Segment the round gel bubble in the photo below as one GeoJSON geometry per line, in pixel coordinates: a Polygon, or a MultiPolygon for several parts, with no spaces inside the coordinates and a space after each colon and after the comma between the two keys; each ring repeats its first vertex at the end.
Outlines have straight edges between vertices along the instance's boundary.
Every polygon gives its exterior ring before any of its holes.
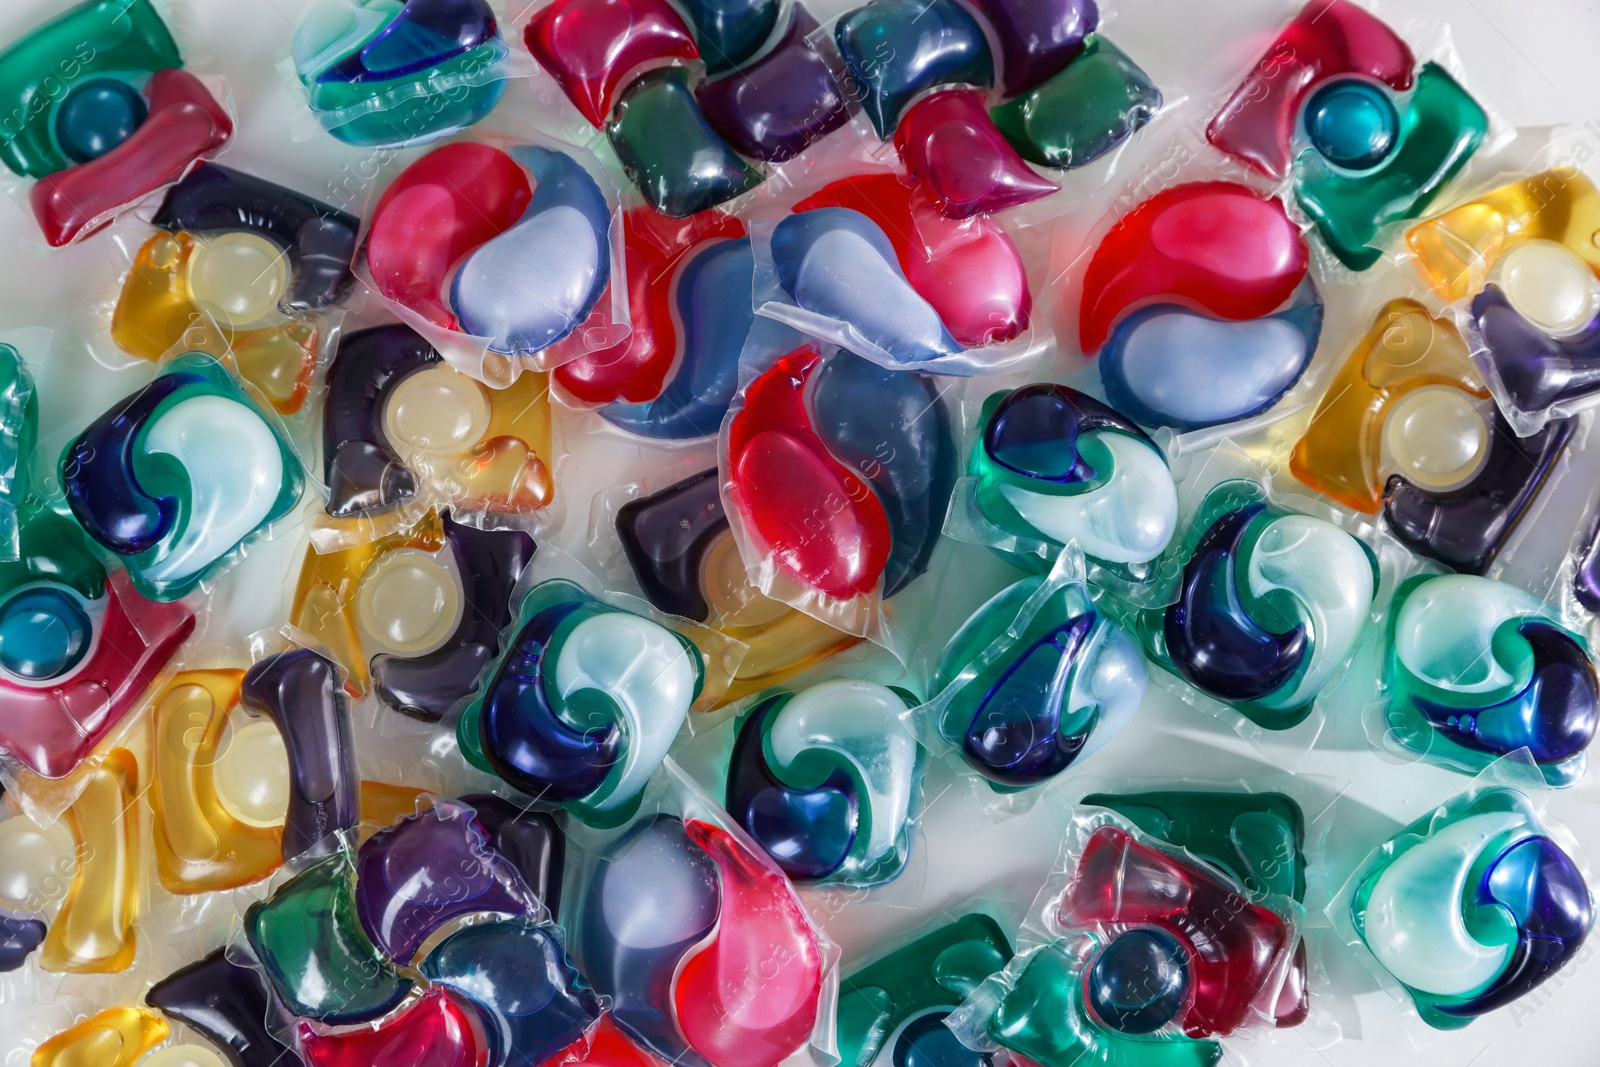
{"type": "Polygon", "coordinates": [[[1158,929],[1137,929],[1119,935],[1107,945],[1091,967],[1085,985],[1087,998],[1096,1015],[1114,1031],[1136,1035],[1152,1033],[1171,1022],[1183,1007],[1187,998],[1189,981],[1183,950],[1172,936],[1158,929]]]}
{"type": "Polygon", "coordinates": [[[1306,132],[1313,146],[1330,163],[1351,170],[1365,170],[1382,162],[1394,146],[1398,130],[1398,118],[1394,107],[1384,90],[1366,81],[1347,79],[1331,83],[1318,90],[1308,103],[1305,114],[1306,132]]]}
{"type": "Polygon", "coordinates": [[[0,668],[10,675],[26,682],[41,682],[61,677],[79,664],[87,652],[93,638],[93,624],[80,603],[71,593],[54,587],[36,586],[20,590],[0,605],[0,668]]]}
{"type": "Polygon", "coordinates": [[[54,133],[63,153],[76,163],[84,163],[99,158],[122,144],[142,125],[148,114],[148,105],[141,91],[117,78],[96,78],[78,82],[67,94],[55,114],[54,133]]]}
{"type": "Polygon", "coordinates": [[[23,814],[0,821],[0,911],[28,913],[39,911],[54,898],[64,895],[75,868],[74,845],[70,832],[60,819],[44,830],[23,814]]]}
{"type": "Polygon", "coordinates": [[[181,1044],[159,1049],[140,1061],[138,1067],[227,1067],[226,1062],[215,1052],[205,1047],[194,1044],[181,1044]]]}
{"type": "Polygon", "coordinates": [[[396,444],[426,451],[459,451],[477,442],[487,431],[490,419],[490,404],[483,387],[473,380],[444,365],[436,365],[407,376],[394,387],[384,408],[384,429],[389,440],[396,444]]]}
{"type": "Polygon", "coordinates": [[[288,755],[279,729],[271,722],[260,721],[250,723],[234,731],[214,768],[214,787],[224,809],[236,819],[251,826],[268,827],[282,824],[289,804],[290,789],[288,755]]]}
{"type": "Polygon", "coordinates": [[[1507,299],[1515,310],[1535,326],[1552,336],[1567,336],[1582,330],[1593,320],[1600,303],[1595,276],[1587,263],[1570,249],[1554,241],[1534,240],[1516,245],[1505,254],[1499,263],[1499,280],[1507,299]]]}
{"type": "Polygon", "coordinates": [[[188,282],[196,305],[209,312],[225,327],[235,328],[252,326],[263,322],[275,314],[289,281],[287,259],[281,249],[271,241],[252,233],[237,232],[223,234],[197,243],[189,265],[188,282]]]}
{"type": "Polygon", "coordinates": [[[435,556],[417,549],[401,549],[381,557],[362,581],[357,598],[357,616],[363,631],[393,653],[417,656],[436,648],[456,630],[463,606],[460,589],[450,569],[435,556]]]}
{"type": "Polygon", "coordinates": [[[1489,428],[1470,397],[1451,387],[1437,386],[1418,389],[1405,395],[1394,405],[1384,423],[1383,442],[1390,461],[1402,476],[1421,489],[1444,490],[1460,485],[1476,471],[1487,450],[1489,428]]]}

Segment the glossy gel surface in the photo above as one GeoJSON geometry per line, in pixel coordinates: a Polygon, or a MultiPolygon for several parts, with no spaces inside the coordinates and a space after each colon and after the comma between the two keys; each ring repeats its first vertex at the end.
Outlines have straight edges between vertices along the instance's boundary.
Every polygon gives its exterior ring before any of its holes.
{"type": "Polygon", "coordinates": [[[1374,554],[1365,543],[1328,521],[1290,512],[1266,501],[1263,487],[1252,481],[1231,479],[1208,491],[1174,551],[1183,562],[1177,602],[1141,613],[1138,628],[1149,654],[1205,694],[1230,705],[1264,729],[1289,729],[1308,717],[1318,694],[1336,678],[1366,629],[1380,578],[1374,554]]]}
{"type": "Polygon", "coordinates": [[[404,147],[442,137],[478,122],[499,102],[505,90],[507,48],[501,38],[495,14],[486,0],[319,0],[299,19],[292,54],[295,70],[308,95],[312,111],[335,138],[360,147],[404,147]]]}
{"type": "MultiPolygon", "coordinates": [[[[1163,553],[1177,526],[1177,494],[1165,456],[1143,430],[1115,410],[1072,388],[1038,383],[991,396],[985,401],[980,435],[968,459],[968,473],[976,478],[976,504],[985,521],[1012,537],[1048,544],[1052,558],[1068,540],[1075,541],[1087,557],[1116,567],[1143,564],[1163,553]]],[[[1042,562],[1038,555],[1017,550],[1006,555],[1037,570],[1042,562]]]]}
{"type": "Polygon", "coordinates": [[[1085,273],[1079,325],[1080,343],[1084,353],[1098,352],[1122,314],[1137,305],[1159,301],[1200,310],[1228,323],[1260,319],[1280,309],[1306,277],[1310,251],[1278,200],[1265,199],[1241,184],[1217,181],[1181,184],[1154,195],[1117,221],[1097,247],[1085,273]]]}
{"type": "Polygon", "coordinates": [[[122,556],[135,585],[148,597],[174,601],[223,571],[264,528],[287,515],[297,503],[304,483],[298,459],[276,421],[260,411],[222,363],[202,353],[188,353],[165,364],[160,375],[93,422],[70,443],[60,459],[67,502],[87,533],[104,548],[122,556]]]}
{"type": "Polygon", "coordinates": [[[894,132],[894,144],[906,169],[940,212],[954,220],[1016,207],[1056,192],[1060,186],[1037,175],[1001,134],[990,117],[982,94],[974,90],[952,89],[931,93],[911,106],[894,132]]]}
{"type": "Polygon", "coordinates": [[[65,815],[78,860],[70,887],[40,949],[38,963],[45,971],[81,974],[103,974],[121,972],[133,965],[136,949],[135,918],[138,910],[143,859],[139,809],[140,773],[134,755],[125,748],[112,749],[85,777],[83,789],[65,815]]]}
{"type": "Polygon", "coordinates": [[[919,702],[909,693],[862,680],[830,679],[795,693],[780,693],[760,701],[741,717],[727,774],[725,805],[730,814],[791,879],[801,882],[832,882],[867,886],[896,878],[907,860],[921,766],[920,748],[901,717],[919,702]]]}
{"type": "Polygon", "coordinates": [[[494,664],[475,701],[463,712],[456,731],[467,760],[531,796],[562,804],[588,823],[616,825],[631,816],[643,790],[699,696],[704,669],[700,654],[686,638],[647,618],[604,604],[570,581],[550,580],[535,586],[523,599],[507,647],[494,664]]]}
{"type": "Polygon", "coordinates": [[[269,1006],[269,991],[260,971],[230,962],[221,948],[178,970],[155,983],[145,995],[147,1003],[201,1035],[226,1054],[232,1067],[269,1067],[296,1062],[294,1055],[268,1031],[267,1018],[278,1010],[269,1006]]]}
{"type": "Polygon", "coordinates": [[[1513,586],[1469,574],[1411,578],[1398,589],[1386,629],[1384,681],[1388,692],[1386,715],[1388,736],[1436,761],[1472,774],[1507,753],[1525,748],[1552,785],[1569,785],[1582,775],[1587,747],[1593,739],[1600,714],[1600,687],[1585,639],[1564,627],[1541,601],[1513,586]]]}
{"type": "Polygon", "coordinates": [[[640,68],[693,60],[700,55],[683,19],[666,0],[558,0],[535,11],[524,30],[525,45],[544,70],[554,77],[575,107],[594,127],[604,127],[619,93],[640,68]]]}
{"type": "Polygon", "coordinates": [[[676,219],[725,203],[755,187],[764,179],[761,171],[740,158],[709,124],[682,71],[665,69],[640,77],[622,93],[606,134],[634,185],[656,211],[676,219]]]}
{"type": "Polygon", "coordinates": [[[1489,788],[1462,794],[1416,821],[1369,855],[1354,876],[1349,912],[1360,937],[1382,966],[1404,985],[1425,1022],[1440,1029],[1459,1029],[1481,1014],[1505,1006],[1535,990],[1577,955],[1593,925],[1593,898],[1574,861],[1545,832],[1529,800],[1515,789],[1489,788]]]}
{"type": "Polygon", "coordinates": [[[1446,320],[1433,318],[1421,304],[1407,298],[1388,302],[1337,371],[1304,434],[1290,454],[1290,469],[1301,482],[1362,513],[1376,514],[1382,506],[1386,472],[1392,470],[1411,481],[1444,489],[1454,487],[1476,472],[1489,448],[1489,427],[1472,402],[1488,399],[1488,392],[1457,330],[1446,320]],[[1410,394],[1427,389],[1435,399],[1392,421],[1397,405],[1410,394]],[[1440,392],[1453,392],[1460,400],[1444,402],[1440,392]]]}
{"type": "Polygon", "coordinates": [[[834,24],[834,40],[846,66],[846,87],[856,97],[881,139],[890,137],[907,106],[919,94],[938,85],[959,84],[987,86],[993,83],[994,66],[984,34],[972,15],[952,0],[934,0],[930,4],[911,0],[875,0],[844,15],[834,24]]]}
{"type": "Polygon", "coordinates": [[[1147,682],[1144,660],[1129,634],[1097,611],[1082,584],[1066,584],[1046,589],[1044,578],[1026,578],[995,595],[964,623],[941,652],[935,675],[936,690],[947,690],[938,722],[939,732],[997,792],[1012,792],[1045,782],[1094,752],[1119,731],[1137,710],[1147,682]]]}
{"type": "Polygon", "coordinates": [[[1103,36],[1091,37],[1082,53],[1052,77],[991,110],[994,124],[1022,156],[1039,165],[1067,169],[1084,166],[1107,154],[1151,120],[1162,105],[1162,92],[1142,69],[1103,36]]]}

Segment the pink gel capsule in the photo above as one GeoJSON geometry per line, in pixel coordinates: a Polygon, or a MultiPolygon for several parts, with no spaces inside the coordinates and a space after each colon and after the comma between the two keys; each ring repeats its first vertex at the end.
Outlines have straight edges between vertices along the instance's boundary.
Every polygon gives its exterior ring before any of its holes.
{"type": "Polygon", "coordinates": [[[934,206],[945,216],[956,220],[1007,209],[1050,195],[1060,186],[1036,174],[995,127],[982,94],[973,90],[955,89],[937,92],[921,99],[904,114],[893,138],[905,167],[934,206]]]}

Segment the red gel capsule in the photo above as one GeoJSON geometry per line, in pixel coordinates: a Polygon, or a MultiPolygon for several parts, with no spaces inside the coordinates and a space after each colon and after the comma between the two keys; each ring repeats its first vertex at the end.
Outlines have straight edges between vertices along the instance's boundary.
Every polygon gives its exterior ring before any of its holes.
{"type": "Polygon", "coordinates": [[[373,213],[365,254],[373,282],[379,292],[443,328],[456,329],[456,318],[442,301],[442,286],[452,266],[467,253],[506,231],[521,218],[533,195],[526,172],[511,157],[497,148],[473,143],[454,143],[432,150],[405,169],[385,191],[373,213]]]}
{"type": "Polygon", "coordinates": [[[1057,184],[1037,175],[996,128],[981,92],[959,89],[936,92],[921,99],[904,114],[894,133],[894,143],[907,170],[940,213],[954,220],[1011,208],[1049,195],[1060,188],[1057,184]]]}
{"type": "MultiPolygon", "coordinates": [[[[557,366],[553,377],[574,398],[584,403],[603,404],[619,400],[641,404],[658,397],[675,362],[678,332],[672,309],[672,283],[676,268],[690,248],[706,240],[740,238],[746,230],[738,218],[716,211],[701,212],[684,219],[672,219],[647,208],[634,208],[624,216],[625,256],[631,329],[620,342],[584,353],[557,366]]],[[[581,344],[581,330],[556,346],[559,354],[563,347],[581,344]]],[[[608,297],[601,297],[596,314],[608,305],[608,297]]]]}
{"type": "Polygon", "coordinates": [[[1213,873],[1147,846],[1116,826],[1103,826],[1089,837],[1057,909],[1057,922],[1065,929],[1097,928],[1112,936],[1139,926],[1158,926],[1177,938],[1188,958],[1191,1002],[1180,1018],[1184,1033],[1195,1038],[1229,1034],[1244,1024],[1259,1010],[1269,1013],[1276,1005],[1276,997],[1262,1004],[1263,994],[1282,968],[1290,940],[1287,925],[1279,915],[1252,902],[1213,873]]]}
{"type": "Polygon", "coordinates": [[[179,68],[154,72],[146,86],[149,108],[145,121],[121,143],[100,157],[41,178],[28,192],[36,219],[48,243],[56,248],[86,236],[107,224],[118,209],[182,178],[197,162],[224,146],[233,134],[233,119],[197,77],[179,68]]]}
{"type": "Polygon", "coordinates": [[[865,482],[833,456],[813,428],[804,401],[805,384],[821,357],[814,348],[804,347],[780,359],[747,389],[744,406],[734,417],[729,433],[729,481],[743,502],[742,511],[771,550],[776,563],[800,581],[832,598],[849,599],[877,590],[890,552],[891,534],[886,513],[865,482]]]}
{"type": "Polygon", "coordinates": [[[434,987],[401,1014],[379,1026],[321,1035],[302,1022],[299,1029],[301,1048],[308,1067],[376,1067],[387,1064],[414,1064],[420,1067],[485,1067],[488,1061],[488,1044],[469,1010],[459,1005],[440,987],[434,987]]]}
{"type": "Polygon", "coordinates": [[[674,994],[679,1027],[693,1049],[717,1067],[775,1067],[807,1043],[816,1024],[822,985],[820,949],[813,928],[785,876],[724,831],[707,823],[685,820],[686,834],[711,857],[717,868],[722,910],[713,942],[684,962],[674,994]]]}
{"type": "Polygon", "coordinates": [[[1207,138],[1214,146],[1266,175],[1282,179],[1289,170],[1295,137],[1295,128],[1304,100],[1319,83],[1336,76],[1360,76],[1380,81],[1399,93],[1412,88],[1416,59],[1407,44],[1377,17],[1348,0],[1312,0],[1284,30],[1207,126],[1207,138]]]}
{"type": "Polygon", "coordinates": [[[1305,278],[1310,254],[1302,236],[1277,199],[1265,199],[1244,185],[1221,181],[1182,184],[1152,196],[1119,220],[1099,243],[1085,273],[1079,325],[1081,350],[1090,355],[1103,345],[1116,319],[1139,304],[1157,301],[1195,306],[1225,320],[1252,320],[1278,310],[1305,278]]]}
{"type": "Polygon", "coordinates": [[[524,30],[525,44],[539,64],[554,77],[570,100],[594,127],[605,126],[618,93],[643,70],[676,60],[687,61],[698,58],[698,51],[683,21],[665,0],[557,0],[535,13],[524,30]]]}

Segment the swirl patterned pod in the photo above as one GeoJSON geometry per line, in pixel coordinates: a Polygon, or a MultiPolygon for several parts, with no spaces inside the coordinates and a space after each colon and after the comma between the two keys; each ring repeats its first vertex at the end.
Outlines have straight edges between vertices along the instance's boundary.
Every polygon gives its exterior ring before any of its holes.
{"type": "Polygon", "coordinates": [[[225,569],[264,528],[287,515],[297,503],[305,480],[298,460],[278,422],[262,412],[220,361],[193,351],[170,361],[157,377],[89,425],[64,451],[59,467],[68,504],[87,534],[104,548],[121,556],[136,587],[152,600],[174,601],[225,569]]]}
{"type": "Polygon", "coordinates": [[[1376,559],[1368,546],[1330,522],[1288,511],[1268,501],[1259,483],[1237,478],[1214,486],[1201,501],[1179,552],[1183,564],[1177,600],[1166,608],[1141,611],[1137,627],[1152,657],[1206,695],[1228,704],[1265,729],[1288,729],[1310,716],[1317,695],[1336,677],[1365,630],[1379,583],[1376,559]]]}
{"type": "Polygon", "coordinates": [[[809,345],[786,355],[746,389],[744,407],[730,418],[725,496],[757,536],[771,548],[774,565],[814,593],[844,601],[878,593],[890,597],[923,572],[935,546],[953,487],[956,462],[948,415],[931,380],[916,374],[888,371],[842,350],[827,357],[809,345]]]}
{"type": "Polygon", "coordinates": [[[1079,317],[1079,340],[1084,353],[1099,353],[1098,368],[1110,405],[1142,424],[1188,430],[1244,419],[1265,412],[1299,381],[1318,346],[1323,318],[1323,305],[1308,273],[1309,251],[1300,232],[1279,202],[1236,182],[1214,181],[1177,185],[1150,197],[1118,220],[1096,248],[1085,271],[1079,317]]]}
{"type": "Polygon", "coordinates": [[[510,356],[530,356],[564,339],[589,318],[609,280],[612,211],[602,186],[571,155],[524,144],[505,151],[482,144],[455,143],[436,148],[406,168],[382,195],[373,213],[366,241],[366,261],[378,293],[439,327],[486,338],[489,351],[510,356]]]}
{"type": "Polygon", "coordinates": [[[1600,714],[1600,687],[1586,640],[1564,627],[1545,604],[1517,587],[1477,576],[1447,575],[1412,578],[1397,591],[1387,626],[1384,679],[1387,690],[1386,735],[1437,761],[1472,774],[1505,754],[1526,748],[1549,783],[1566,786],[1581,778],[1600,714]]]}
{"type": "Polygon", "coordinates": [[[225,145],[233,134],[233,118],[199,78],[183,69],[184,60],[174,36],[150,0],[85,0],[36,26],[0,51],[0,107],[8,116],[0,163],[17,176],[36,181],[27,193],[39,228],[51,246],[66,245],[101,229],[118,212],[177,179],[225,145]]]}
{"type": "Polygon", "coordinates": [[[1208,124],[1207,141],[1245,165],[1276,180],[1291,179],[1298,204],[1335,255],[1349,268],[1365,271],[1379,259],[1382,251],[1371,243],[1384,225],[1420,215],[1474,154],[1488,134],[1488,117],[1480,105],[1436,62],[1417,64],[1413,51],[1388,25],[1350,0],[1311,0],[1284,30],[1208,124]]]}
{"type": "Polygon", "coordinates": [[[1044,782],[1096,751],[1128,722],[1140,704],[1147,680],[1144,659],[1130,635],[1098,611],[1081,582],[1050,586],[1044,577],[1033,577],[1006,588],[977,610],[945,646],[936,669],[936,686],[943,691],[938,723],[939,732],[997,792],[1015,791],[1044,782]]]}
{"type": "Polygon", "coordinates": [[[817,1022],[823,977],[819,938],[787,879],[728,833],[707,823],[661,814],[639,821],[608,847],[587,889],[574,938],[580,964],[599,993],[611,998],[612,1018],[627,1035],[664,1060],[694,1067],[774,1067],[806,1045],[817,1022]]]}
{"type": "Polygon", "coordinates": [[[1412,824],[1373,851],[1353,875],[1349,909],[1357,933],[1379,963],[1404,986],[1425,1022],[1440,1029],[1457,1029],[1534,991],[1576,957],[1594,924],[1593,897],[1577,864],[1547,832],[1527,797],[1513,789],[1491,788],[1460,795],[1412,824]]]}
{"type": "Polygon", "coordinates": [[[480,691],[458,720],[457,737],[467,760],[525,793],[562,805],[587,822],[614,826],[634,814],[646,782],[659,765],[701,691],[705,668],[700,652],[686,638],[649,619],[603,603],[569,580],[548,580],[535,586],[523,599],[511,636],[480,691]]]}
{"type": "MultiPolygon", "coordinates": [[[[975,504],[983,519],[1004,535],[1045,546],[1048,558],[1055,558],[1067,541],[1076,541],[1088,559],[1118,567],[1142,565],[1162,554],[1177,524],[1177,492],[1162,451],[1139,427],[1109,407],[1076,390],[1060,385],[1037,384],[990,396],[985,403],[980,436],[969,457],[968,472],[976,479],[975,504]]],[[[1043,557],[1020,546],[1004,552],[1013,561],[1038,569],[1043,557]]]]}
{"type": "Polygon", "coordinates": [[[340,141],[356,146],[398,148],[423,143],[468,127],[486,116],[505,94],[509,50],[502,39],[493,9],[485,0],[404,0],[380,4],[365,0],[320,0],[305,11],[296,27],[292,55],[295,72],[306,91],[311,110],[329,133],[340,141]]]}
{"type": "Polygon", "coordinates": [[[727,776],[726,809],[791,879],[800,882],[834,882],[866,886],[896,878],[906,862],[918,788],[921,749],[900,716],[918,703],[909,693],[866,681],[833,678],[795,693],[777,693],[759,702],[741,718],[727,776]]]}

